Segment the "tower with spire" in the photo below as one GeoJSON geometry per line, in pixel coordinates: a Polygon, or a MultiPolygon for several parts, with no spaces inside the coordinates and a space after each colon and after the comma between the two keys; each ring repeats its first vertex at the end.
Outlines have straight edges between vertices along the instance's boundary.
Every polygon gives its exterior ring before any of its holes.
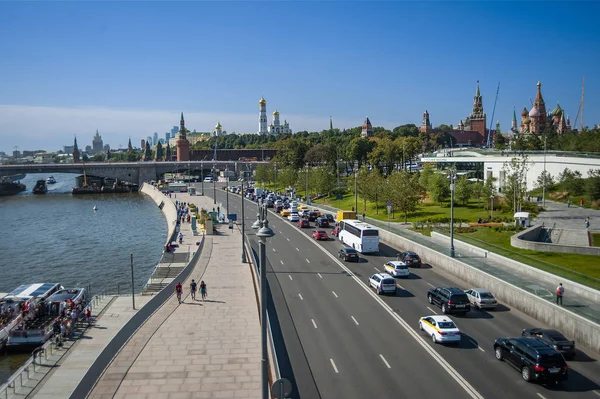
{"type": "Polygon", "coordinates": [[[482,97],[480,93],[479,81],[477,81],[476,92],[473,102],[473,107],[471,115],[469,116],[470,126],[470,130],[474,131],[478,131],[485,139],[486,135],[486,115],[483,108],[482,97]]]}
{"type": "Polygon", "coordinates": [[[268,134],[267,122],[266,109],[266,101],[263,96],[260,100],[259,103],[259,127],[258,134],[260,135],[264,135],[268,134]]]}
{"type": "Polygon", "coordinates": [[[178,133],[178,138],[176,142],[177,154],[177,161],[189,161],[190,159],[189,146],[189,142],[186,136],[186,131],[183,112],[181,112],[179,132],[178,133]]]}
{"type": "Polygon", "coordinates": [[[131,144],[131,139],[129,136],[127,151],[128,153],[133,151],[132,142],[131,144]]]}
{"type": "Polygon", "coordinates": [[[423,114],[422,124],[421,125],[419,130],[423,133],[431,132],[433,129],[430,121],[430,117],[427,109],[423,114]]]}
{"type": "Polygon", "coordinates": [[[154,161],[161,161],[164,159],[164,155],[163,148],[161,141],[159,140],[156,146],[155,156],[154,161]]]}
{"type": "Polygon", "coordinates": [[[100,135],[98,130],[97,129],[94,138],[93,136],[92,145],[92,149],[93,153],[98,154],[102,153],[103,149],[103,141],[100,135]]]}
{"type": "Polygon", "coordinates": [[[80,153],[78,148],[77,139],[75,135],[74,140],[73,152],[72,155],[73,159],[73,163],[79,163],[80,161],[80,153]]]}
{"type": "Polygon", "coordinates": [[[223,134],[222,127],[220,123],[219,121],[215,127],[215,130],[213,132],[213,136],[217,136],[217,137],[222,135],[223,134]]]}
{"type": "Polygon", "coordinates": [[[514,135],[515,134],[519,132],[517,125],[517,122],[516,111],[514,107],[513,110],[513,117],[511,127],[511,131],[514,135]]]}
{"type": "Polygon", "coordinates": [[[372,125],[368,117],[369,116],[367,116],[362,126],[361,137],[367,138],[373,136],[373,132],[372,125]]]}

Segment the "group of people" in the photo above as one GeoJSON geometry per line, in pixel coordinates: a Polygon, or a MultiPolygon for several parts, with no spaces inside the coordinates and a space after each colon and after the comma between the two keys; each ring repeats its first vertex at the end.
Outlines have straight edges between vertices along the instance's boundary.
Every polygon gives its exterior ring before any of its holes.
{"type": "MultiPolygon", "coordinates": [[[[181,282],[178,282],[175,287],[175,292],[179,303],[181,304],[183,301],[182,299],[183,287],[181,282]]],[[[192,300],[196,300],[196,293],[198,289],[198,284],[193,278],[190,284],[190,292],[192,300]]],[[[201,297],[202,297],[202,301],[205,301],[207,297],[207,286],[205,282],[201,281],[200,285],[199,285],[201,297]]]]}
{"type": "Polygon", "coordinates": [[[178,213],[177,220],[178,223],[182,223],[186,222],[186,220],[189,224],[191,220],[190,208],[189,210],[189,204],[186,202],[182,202],[178,200],[175,201],[176,208],[178,213]]]}
{"type": "Polygon", "coordinates": [[[76,303],[70,299],[60,303],[59,308],[59,317],[54,321],[53,328],[57,344],[62,346],[62,341],[66,338],[73,338],[78,319],[84,317],[88,327],[91,325],[91,307],[84,308],[83,302],[76,303]]]}

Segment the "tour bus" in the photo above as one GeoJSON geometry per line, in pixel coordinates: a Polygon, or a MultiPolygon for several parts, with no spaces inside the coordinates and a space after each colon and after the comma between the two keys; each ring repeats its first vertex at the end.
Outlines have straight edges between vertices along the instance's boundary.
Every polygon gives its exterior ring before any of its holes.
{"type": "Polygon", "coordinates": [[[379,251],[379,232],[377,228],[363,221],[348,219],[344,219],[339,222],[339,239],[345,244],[361,253],[371,253],[379,251]]]}

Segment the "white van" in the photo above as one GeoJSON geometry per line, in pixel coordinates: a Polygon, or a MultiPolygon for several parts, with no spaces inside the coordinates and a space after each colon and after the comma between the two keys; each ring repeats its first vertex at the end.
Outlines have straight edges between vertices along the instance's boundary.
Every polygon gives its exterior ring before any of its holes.
{"type": "Polygon", "coordinates": [[[207,183],[212,183],[213,181],[213,177],[209,176],[207,177],[205,177],[203,181],[207,183]]]}

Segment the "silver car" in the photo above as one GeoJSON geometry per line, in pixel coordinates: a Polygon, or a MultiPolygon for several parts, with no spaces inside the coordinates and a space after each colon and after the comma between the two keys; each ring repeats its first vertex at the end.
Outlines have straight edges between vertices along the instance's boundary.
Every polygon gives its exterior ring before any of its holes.
{"type": "Polygon", "coordinates": [[[471,304],[476,307],[480,309],[494,309],[497,305],[497,301],[493,294],[487,290],[482,288],[473,288],[465,291],[465,292],[471,304]]]}

